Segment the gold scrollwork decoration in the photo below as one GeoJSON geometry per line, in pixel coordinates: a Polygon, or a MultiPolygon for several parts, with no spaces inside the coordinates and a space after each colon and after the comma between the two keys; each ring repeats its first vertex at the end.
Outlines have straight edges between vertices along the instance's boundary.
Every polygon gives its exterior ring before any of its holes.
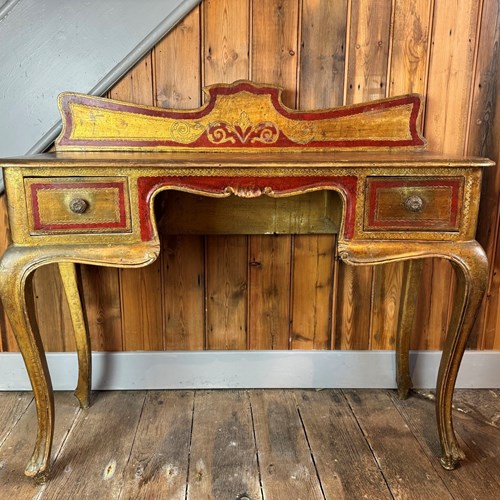
{"type": "Polygon", "coordinates": [[[224,189],[224,193],[229,195],[232,194],[238,197],[245,198],[255,198],[259,197],[264,194],[267,195],[273,195],[273,189],[268,186],[263,189],[259,187],[253,186],[228,186],[224,189]]]}

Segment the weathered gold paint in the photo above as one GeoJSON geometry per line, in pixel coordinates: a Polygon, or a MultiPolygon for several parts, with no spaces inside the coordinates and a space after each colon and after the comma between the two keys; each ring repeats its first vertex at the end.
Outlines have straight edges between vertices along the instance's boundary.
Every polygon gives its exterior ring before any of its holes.
{"type": "MultiPolygon", "coordinates": [[[[355,223],[352,239],[345,238],[346,196],[342,191],[330,194],[342,203],[332,211],[339,220],[338,256],[347,264],[362,265],[441,257],[451,261],[457,274],[453,315],[441,363],[438,381],[436,411],[444,468],[454,468],[462,455],[453,430],[451,410],[452,395],[463,351],[486,286],[487,266],[485,254],[474,238],[480,194],[481,168],[492,164],[489,160],[445,157],[422,152],[402,153],[382,152],[308,153],[294,154],[289,152],[253,154],[232,151],[213,154],[192,153],[63,153],[42,155],[3,161],[13,242],[0,261],[0,295],[22,352],[35,396],[38,421],[38,432],[34,451],[26,470],[27,475],[44,480],[49,470],[54,420],[53,394],[42,343],[28,303],[30,280],[34,269],[49,263],[58,263],[61,273],[77,340],[79,367],[78,398],[82,406],[88,405],[90,386],[90,350],[73,263],[120,267],[140,267],[153,262],[159,254],[160,245],[152,206],[157,193],[173,187],[162,184],[152,196],[148,215],[153,223],[153,235],[149,241],[141,241],[138,183],[139,177],[178,176],[197,178],[209,176],[259,178],[270,178],[267,187],[241,187],[229,181],[220,194],[208,193],[200,189],[175,187],[193,194],[227,198],[235,195],[250,203],[255,200],[244,198],[279,197],[284,195],[273,191],[272,178],[355,176],[357,181],[354,203],[355,223]],[[62,231],[55,234],[32,234],[32,217],[29,184],[37,178],[47,183],[60,183],[62,179],[72,180],[77,176],[90,179],[121,178],[128,184],[127,202],[131,207],[126,213],[128,233],[97,232],[77,233],[62,231]],[[455,231],[398,229],[379,231],[369,231],[363,225],[367,205],[366,190],[367,176],[386,177],[464,178],[463,197],[459,206],[458,226],[455,231]]],[[[405,397],[411,384],[408,365],[408,349],[416,265],[409,268],[397,348],[397,379],[401,396],[405,397]]],[[[41,201],[47,215],[60,217],[67,200],[46,198],[41,201]]],[[[306,198],[306,206],[321,213],[331,200],[323,206],[315,192],[323,188],[317,187],[306,198]]],[[[114,210],[112,198],[103,197],[103,214],[114,210]]],[[[286,196],[303,195],[306,189],[297,188],[286,192],[286,196]]],[[[243,222],[240,218],[236,226],[226,225],[227,230],[237,232],[243,222]]],[[[270,216],[264,202],[261,216],[270,216]]],[[[110,117],[112,134],[117,123],[110,117]]]]}

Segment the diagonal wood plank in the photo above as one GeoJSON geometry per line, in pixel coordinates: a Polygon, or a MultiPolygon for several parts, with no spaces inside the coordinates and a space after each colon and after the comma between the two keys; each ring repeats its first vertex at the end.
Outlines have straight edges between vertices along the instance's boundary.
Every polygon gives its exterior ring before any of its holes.
{"type": "MultiPolygon", "coordinates": [[[[0,447],[0,498],[23,499],[37,498],[39,494],[46,489],[48,485],[38,485],[31,479],[23,475],[24,468],[32,450],[37,425],[35,404],[33,400],[24,412],[7,438],[0,447]]],[[[52,457],[56,459],[66,440],[76,418],[82,413],[75,398],[69,393],[55,393],[55,400],[56,414],[52,457]]],[[[14,416],[22,408],[27,400],[32,399],[31,393],[25,393],[22,397],[22,403],[16,409],[12,408],[14,416]]]]}
{"type": "Polygon", "coordinates": [[[123,499],[142,498],[163,498],[171,500],[184,500],[186,494],[189,450],[194,399],[194,391],[155,391],[147,393],[146,400],[129,461],[124,473],[124,486],[119,497],[123,499]]]}
{"type": "Polygon", "coordinates": [[[138,425],[146,394],[144,391],[115,391],[97,393],[91,411],[80,413],[67,442],[63,448],[55,464],[52,475],[52,480],[48,483],[44,492],[44,497],[58,499],[93,498],[101,498],[104,491],[107,499],[118,499],[123,483],[123,471],[128,461],[138,425]]]}
{"type": "Polygon", "coordinates": [[[24,392],[6,392],[4,393],[0,393],[0,448],[8,437],[13,428],[25,412],[33,399],[32,393],[24,392]]]}
{"type": "MultiPolygon", "coordinates": [[[[344,393],[379,465],[394,498],[409,498],[408,491],[416,492],[414,498],[427,499],[432,498],[449,499],[453,498],[436,471],[433,470],[429,457],[422,450],[419,444],[395,407],[388,393],[384,391],[361,390],[355,391],[349,390],[344,393]]],[[[434,417],[427,421],[434,423],[434,417]]]]}
{"type": "Polygon", "coordinates": [[[494,427],[500,428],[500,390],[495,390],[459,389],[454,391],[454,396],[453,400],[454,406],[458,412],[468,415],[494,427]]]}
{"type": "Polygon", "coordinates": [[[256,449],[253,432],[250,404],[246,391],[197,391],[195,401],[187,496],[187,500],[211,499],[216,500],[230,500],[248,498],[255,500],[262,499],[260,488],[256,449]]]}
{"type": "Polygon", "coordinates": [[[392,497],[368,445],[350,408],[344,396],[340,390],[303,390],[293,392],[295,397],[311,451],[318,471],[322,486],[326,498],[345,499],[355,498],[388,499],[392,497]]]}
{"type": "Polygon", "coordinates": [[[27,409],[33,399],[32,393],[28,392],[8,392],[4,393],[0,393],[0,448],[27,409]]]}
{"type": "Polygon", "coordinates": [[[454,427],[466,456],[459,468],[451,472],[443,470],[437,458],[440,452],[436,426],[428,424],[435,419],[434,397],[428,391],[405,400],[401,401],[392,395],[393,403],[403,417],[406,423],[418,440],[422,450],[428,456],[433,468],[456,500],[467,500],[473,498],[484,500],[492,500],[498,497],[500,486],[498,479],[498,471],[500,467],[500,461],[498,451],[500,447],[500,433],[485,422],[454,411],[454,427]]]}
{"type": "Polygon", "coordinates": [[[293,395],[290,391],[276,390],[259,391],[250,391],[255,434],[258,451],[263,494],[266,499],[292,498],[304,500],[323,499],[324,497],[300,419],[297,410],[293,395]]]}

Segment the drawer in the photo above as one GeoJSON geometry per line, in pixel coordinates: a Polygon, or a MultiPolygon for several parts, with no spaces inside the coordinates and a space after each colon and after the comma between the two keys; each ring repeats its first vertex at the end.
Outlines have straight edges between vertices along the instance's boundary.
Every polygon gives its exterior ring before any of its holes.
{"type": "Polygon", "coordinates": [[[428,178],[424,177],[368,177],[366,185],[365,211],[364,218],[364,229],[370,231],[398,231],[402,230],[423,231],[459,231],[460,217],[464,188],[464,177],[458,177],[428,178]]]}
{"type": "Polygon", "coordinates": [[[24,179],[29,221],[29,228],[32,235],[71,233],[96,233],[127,232],[131,230],[129,197],[127,179],[123,177],[98,177],[44,178],[37,177],[24,179]]]}

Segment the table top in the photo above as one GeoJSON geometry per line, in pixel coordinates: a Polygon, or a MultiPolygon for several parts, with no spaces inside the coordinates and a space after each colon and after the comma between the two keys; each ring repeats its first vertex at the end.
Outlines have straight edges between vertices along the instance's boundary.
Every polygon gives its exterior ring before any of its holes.
{"type": "Polygon", "coordinates": [[[486,167],[494,165],[493,161],[483,158],[446,155],[430,151],[317,151],[289,152],[261,151],[241,152],[236,151],[218,152],[185,151],[163,152],[107,151],[58,152],[10,158],[0,159],[0,167],[33,167],[40,166],[52,168],[78,166],[84,166],[104,168],[123,167],[186,167],[211,168],[220,166],[255,167],[299,167],[303,168],[336,167],[370,168],[383,166],[389,168],[410,167],[414,168],[443,167],[455,168],[472,167],[486,167]]]}

